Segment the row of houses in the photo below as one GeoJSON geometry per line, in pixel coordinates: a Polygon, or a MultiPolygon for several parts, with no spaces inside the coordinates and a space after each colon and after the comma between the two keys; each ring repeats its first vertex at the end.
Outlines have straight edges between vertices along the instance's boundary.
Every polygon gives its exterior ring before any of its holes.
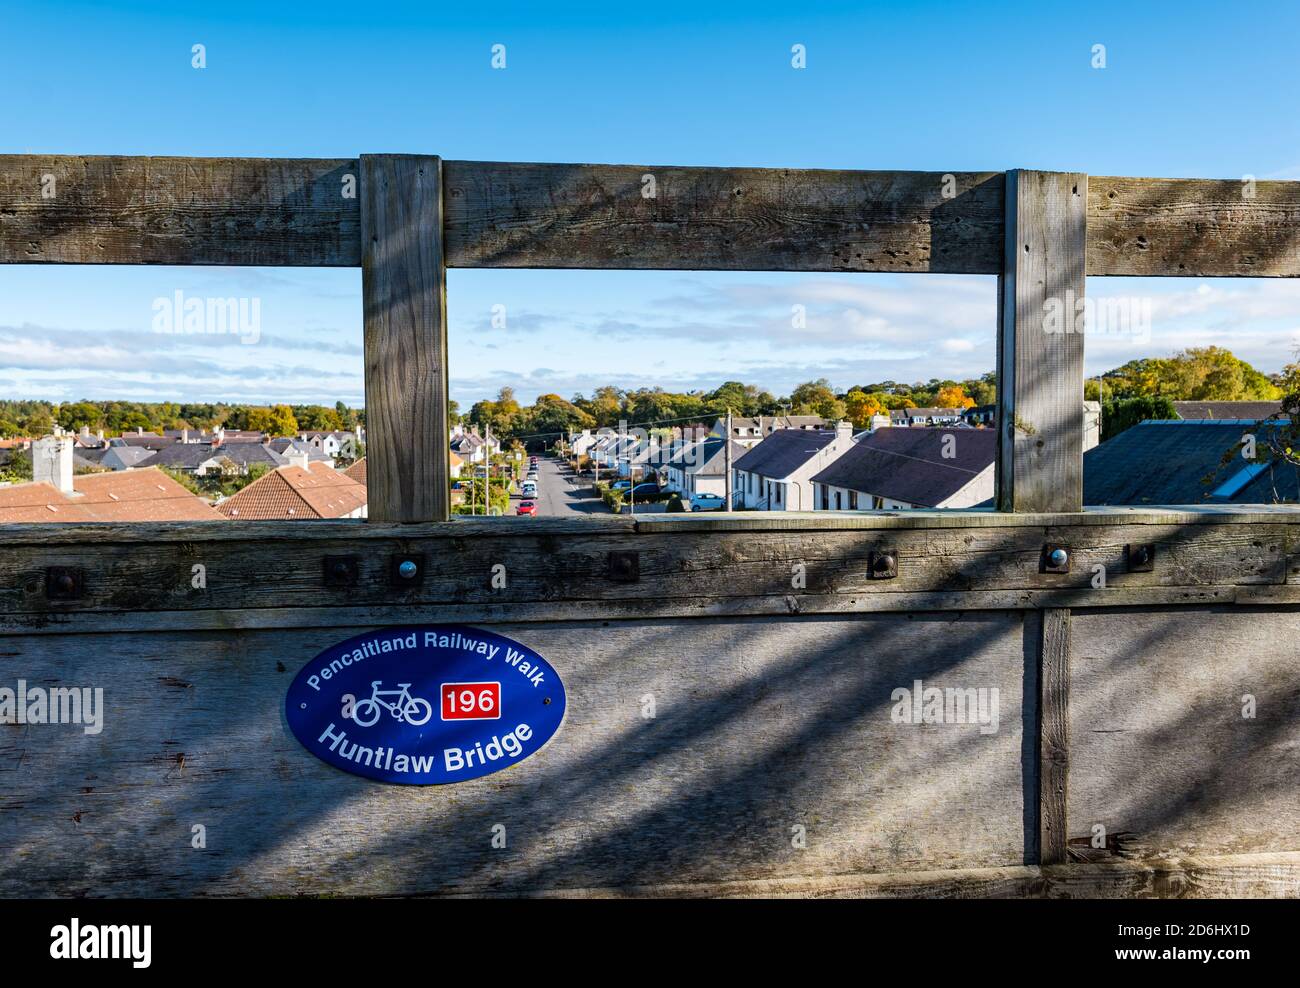
{"type": "Polygon", "coordinates": [[[56,429],[53,438],[68,438],[73,444],[74,468],[82,470],[127,470],[147,466],[162,467],[198,476],[216,473],[246,475],[255,464],[273,468],[289,465],[294,456],[301,454],[310,462],[326,463],[332,467],[338,458],[354,459],[364,434],[360,431],[305,431],[294,437],[269,438],[264,433],[218,429],[210,433],[187,429],[148,433],[141,430],[106,439],[102,433],[92,434],[85,427],[78,434],[65,434],[56,429]]]}
{"type": "MultiPolygon", "coordinates": [[[[657,436],[605,430],[574,435],[567,444],[570,456],[591,461],[598,474],[657,481],[663,489],[692,499],[700,495],[727,496],[727,465],[730,458],[732,507],[741,510],[838,511],[925,508],[963,508],[992,502],[997,434],[980,409],[912,408],[874,417],[868,429],[855,432],[849,422],[829,422],[815,416],[735,417],[717,420],[712,427],[685,426],[657,436]]],[[[1085,449],[1095,447],[1100,437],[1100,405],[1086,401],[1080,410],[1085,422],[1085,449]]]]}

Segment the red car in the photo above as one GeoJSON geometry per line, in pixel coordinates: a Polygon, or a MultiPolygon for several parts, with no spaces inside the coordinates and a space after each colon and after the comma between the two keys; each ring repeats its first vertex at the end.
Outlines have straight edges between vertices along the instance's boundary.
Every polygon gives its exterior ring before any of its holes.
{"type": "Polygon", "coordinates": [[[526,515],[535,516],[537,511],[536,503],[530,500],[521,502],[517,509],[517,515],[526,515]]]}

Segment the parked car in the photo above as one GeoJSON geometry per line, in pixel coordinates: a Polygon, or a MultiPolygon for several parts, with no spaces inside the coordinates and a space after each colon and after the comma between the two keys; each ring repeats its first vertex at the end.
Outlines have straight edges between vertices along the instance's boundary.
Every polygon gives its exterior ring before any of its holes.
{"type": "Polygon", "coordinates": [[[628,491],[632,486],[632,482],[629,480],[617,480],[610,485],[610,489],[614,491],[628,491]]]}
{"type": "Polygon", "coordinates": [[[535,502],[530,500],[525,500],[518,505],[516,513],[518,515],[536,516],[537,510],[535,502]]]}
{"type": "Polygon", "coordinates": [[[645,482],[636,485],[630,493],[633,498],[640,496],[656,496],[660,494],[662,489],[658,483],[649,482],[645,482]]]}
{"type": "Polygon", "coordinates": [[[715,494],[701,493],[692,496],[690,499],[691,509],[694,512],[712,510],[721,510],[725,505],[725,497],[715,494]]]}

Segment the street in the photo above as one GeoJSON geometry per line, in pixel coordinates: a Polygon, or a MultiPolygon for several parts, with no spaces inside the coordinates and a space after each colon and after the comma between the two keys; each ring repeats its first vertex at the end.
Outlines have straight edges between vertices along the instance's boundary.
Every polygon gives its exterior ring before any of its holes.
{"type": "MultiPolygon", "coordinates": [[[[566,463],[547,455],[539,457],[538,470],[538,496],[533,499],[537,505],[539,517],[553,517],[592,514],[609,514],[608,509],[601,499],[591,493],[593,479],[590,474],[578,478],[566,463]]],[[[657,513],[664,511],[664,504],[638,505],[637,513],[657,513]]],[[[511,502],[512,513],[523,499],[513,494],[511,502]]]]}
{"type": "MultiPolygon", "coordinates": [[[[609,513],[602,501],[591,494],[591,481],[589,477],[578,479],[565,463],[546,455],[539,457],[538,470],[538,494],[534,500],[537,505],[537,515],[543,517],[554,517],[579,514],[609,513]]],[[[512,496],[512,509],[517,507],[523,498],[512,496]]]]}

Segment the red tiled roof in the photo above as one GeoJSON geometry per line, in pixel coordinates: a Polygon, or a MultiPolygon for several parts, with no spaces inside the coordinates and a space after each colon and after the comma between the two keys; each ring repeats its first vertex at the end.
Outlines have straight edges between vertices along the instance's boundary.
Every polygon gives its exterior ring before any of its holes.
{"type": "Polygon", "coordinates": [[[366,505],[366,487],[342,472],[336,471],[324,462],[314,462],[305,470],[296,466],[281,467],[267,473],[219,505],[216,510],[228,518],[238,520],[305,520],[346,517],[366,505]]]}
{"type": "Polygon", "coordinates": [[[26,483],[0,489],[0,523],[19,522],[126,522],[192,520],[223,520],[222,516],[199,497],[156,468],[74,476],[74,494],[64,494],[49,483],[26,483]]]}
{"type": "Polygon", "coordinates": [[[367,475],[366,458],[364,457],[342,471],[346,475],[354,480],[363,486],[367,486],[367,475]]]}

